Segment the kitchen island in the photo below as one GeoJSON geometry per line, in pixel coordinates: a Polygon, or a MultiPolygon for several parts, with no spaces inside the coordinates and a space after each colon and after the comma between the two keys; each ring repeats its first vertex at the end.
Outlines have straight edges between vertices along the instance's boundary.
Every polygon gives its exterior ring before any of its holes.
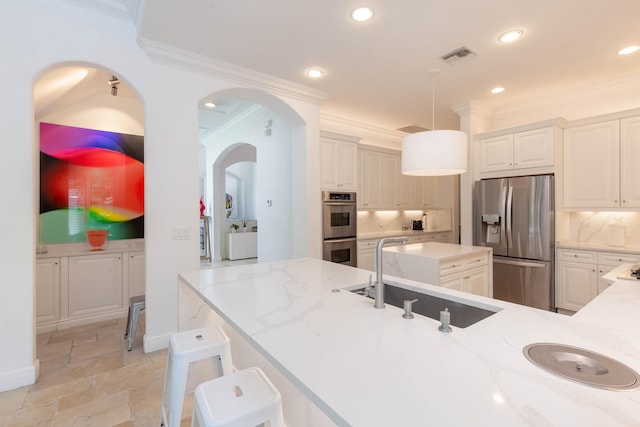
{"type": "Polygon", "coordinates": [[[640,314],[640,286],[635,282],[619,280],[574,317],[566,316],[403,279],[386,277],[405,286],[496,311],[494,315],[466,328],[453,327],[452,334],[438,331],[439,322],[419,315],[409,321],[401,317],[402,310],[389,305],[383,310],[374,309],[372,300],[344,290],[361,286],[369,280],[370,272],[314,259],[307,258],[277,262],[202,270],[180,274],[179,322],[181,330],[219,322],[230,335],[235,367],[261,366],[283,394],[285,420],[289,426],[351,425],[356,426],[634,426],[640,425],[640,390],[617,392],[589,387],[560,378],[536,367],[523,356],[523,348],[530,343],[545,342],[563,343],[605,354],[640,372],[640,334],[636,324],[640,314]]]}

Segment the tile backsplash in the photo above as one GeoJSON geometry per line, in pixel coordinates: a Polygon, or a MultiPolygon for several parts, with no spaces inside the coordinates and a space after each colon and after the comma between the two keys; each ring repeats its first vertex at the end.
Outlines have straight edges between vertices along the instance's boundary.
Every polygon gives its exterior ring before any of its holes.
{"type": "Polygon", "coordinates": [[[568,239],[575,242],[599,244],[606,244],[618,246],[625,245],[640,246],[640,212],[569,212],[569,226],[568,239]]]}
{"type": "Polygon", "coordinates": [[[452,229],[452,213],[451,209],[430,209],[423,211],[412,210],[410,211],[359,211],[357,219],[358,234],[379,233],[402,230],[404,226],[411,229],[413,220],[423,220],[423,214],[426,214],[426,224],[423,225],[426,231],[448,231],[452,229]]]}

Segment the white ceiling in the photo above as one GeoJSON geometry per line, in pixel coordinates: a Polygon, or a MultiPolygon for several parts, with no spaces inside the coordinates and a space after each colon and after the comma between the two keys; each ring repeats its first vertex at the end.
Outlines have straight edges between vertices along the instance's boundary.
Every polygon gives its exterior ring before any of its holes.
{"type": "Polygon", "coordinates": [[[620,57],[616,52],[627,45],[640,43],[640,0],[485,0],[428,1],[424,0],[369,0],[364,2],[374,8],[374,19],[365,23],[356,23],[348,17],[354,6],[364,4],[359,0],[232,0],[148,0],[140,3],[138,14],[139,37],[179,48],[327,92],[329,96],[322,106],[322,112],[391,129],[414,125],[431,128],[431,78],[427,71],[435,66],[442,71],[436,82],[436,128],[457,128],[459,119],[450,111],[452,106],[474,101],[495,111],[504,110],[514,105],[634,75],[640,76],[640,53],[620,57]],[[477,53],[476,57],[451,66],[440,59],[441,55],[465,45],[477,53]],[[513,27],[525,30],[524,38],[514,44],[502,44],[497,41],[498,34],[513,27]],[[302,74],[310,66],[320,66],[328,72],[323,80],[311,80],[302,74]],[[507,90],[497,96],[488,91],[497,85],[504,86],[507,90]]]}

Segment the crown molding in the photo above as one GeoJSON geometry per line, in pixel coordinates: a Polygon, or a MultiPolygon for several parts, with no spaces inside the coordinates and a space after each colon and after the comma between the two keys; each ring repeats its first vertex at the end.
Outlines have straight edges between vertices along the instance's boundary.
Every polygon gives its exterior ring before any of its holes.
{"type": "Polygon", "coordinates": [[[492,119],[494,114],[493,110],[477,101],[471,101],[463,103],[454,105],[451,108],[452,111],[460,117],[472,115],[481,117],[488,120],[492,119]]]}
{"type": "Polygon", "coordinates": [[[592,102],[601,97],[611,96],[613,94],[624,94],[632,91],[636,91],[640,90],[640,72],[615,79],[601,82],[573,89],[556,95],[539,98],[531,102],[525,102],[518,105],[506,105],[496,109],[493,118],[498,121],[506,120],[529,114],[543,113],[548,110],[556,108],[560,105],[573,104],[582,104],[592,102]]]}
{"type": "Polygon", "coordinates": [[[137,23],[137,16],[140,9],[140,0],[62,0],[70,4],[104,14],[131,23],[137,23]]]}
{"type": "Polygon", "coordinates": [[[390,142],[397,143],[401,142],[403,137],[408,134],[402,132],[378,127],[368,124],[320,112],[320,127],[322,130],[346,134],[352,136],[362,138],[368,137],[385,140],[390,142]]]}
{"type": "Polygon", "coordinates": [[[154,62],[174,66],[189,71],[193,71],[203,74],[212,75],[245,87],[264,89],[274,94],[284,96],[319,105],[327,98],[328,94],[324,92],[242,67],[211,58],[148,39],[140,38],[139,42],[151,57],[154,62]]]}

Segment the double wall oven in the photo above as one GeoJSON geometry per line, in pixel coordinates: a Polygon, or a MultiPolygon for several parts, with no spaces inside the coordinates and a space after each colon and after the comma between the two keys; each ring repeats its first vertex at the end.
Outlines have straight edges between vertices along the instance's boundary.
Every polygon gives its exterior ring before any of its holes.
{"type": "Polygon", "coordinates": [[[356,196],[356,192],[342,192],[322,191],[322,198],[323,244],[323,259],[329,261],[357,267],[357,219],[356,196]]]}

